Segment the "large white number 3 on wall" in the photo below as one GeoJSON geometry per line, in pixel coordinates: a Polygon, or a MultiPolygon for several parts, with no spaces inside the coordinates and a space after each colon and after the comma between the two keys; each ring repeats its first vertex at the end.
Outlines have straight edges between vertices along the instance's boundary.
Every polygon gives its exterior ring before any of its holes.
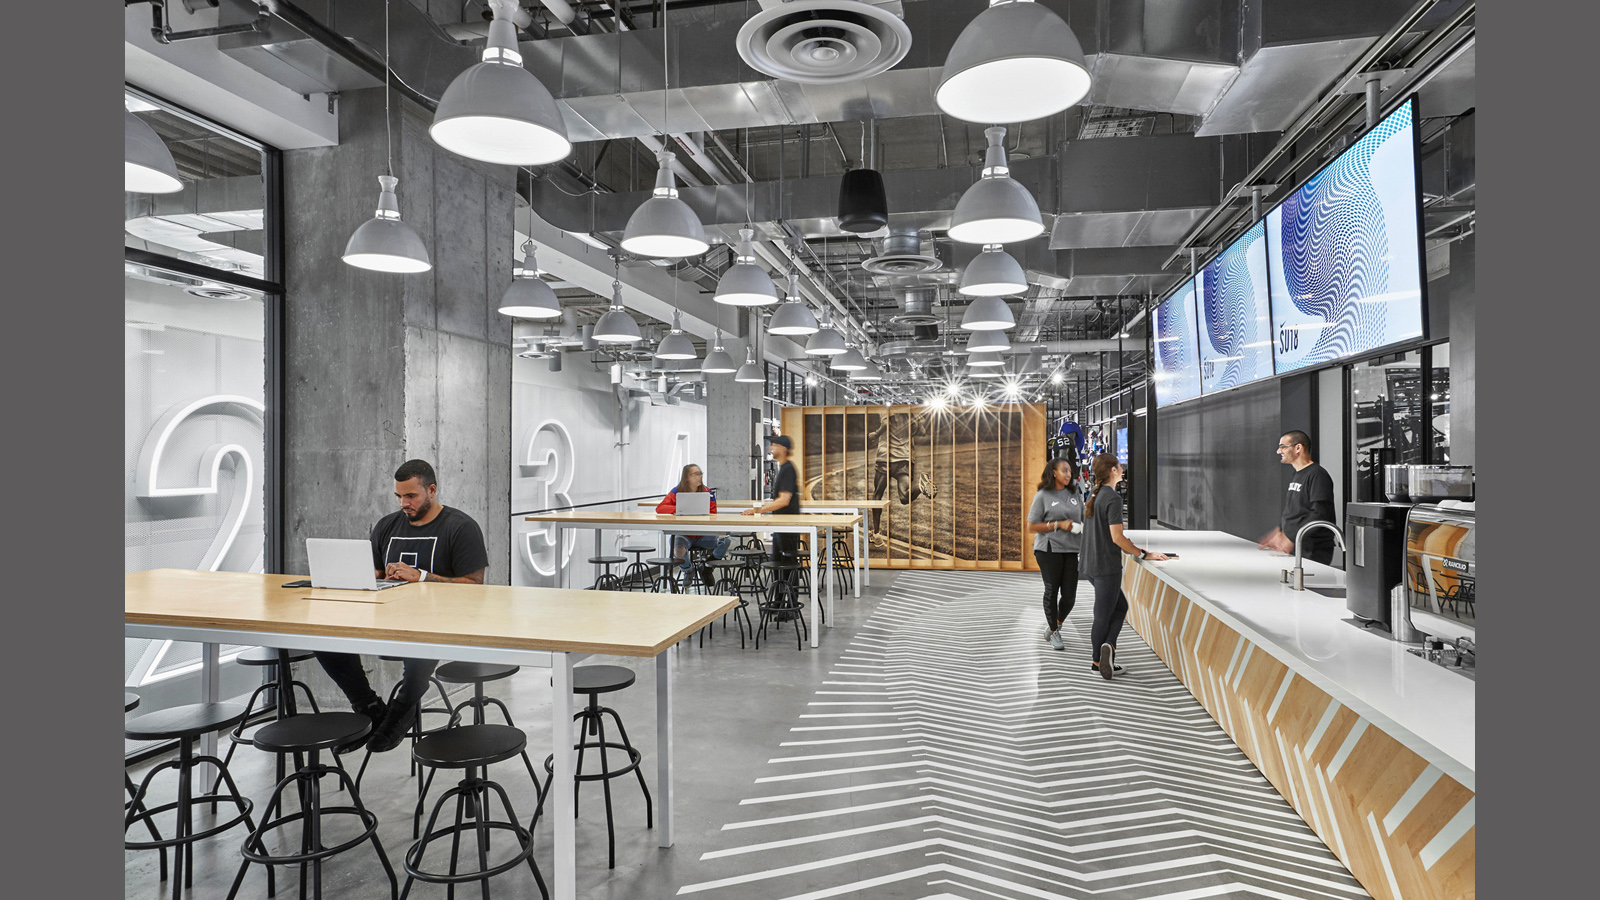
{"type": "MultiPolygon", "coordinates": [[[[574,480],[575,453],[572,439],[563,425],[556,420],[544,420],[533,429],[526,444],[524,459],[519,465],[520,476],[535,479],[534,505],[539,510],[571,504],[567,493],[574,480]]],[[[553,528],[540,524],[524,533],[523,556],[525,564],[540,576],[549,577],[555,575],[571,559],[576,533],[568,529],[557,560],[553,528]]]]}
{"type": "MultiPolygon", "coordinates": [[[[164,459],[169,451],[168,445],[185,421],[197,415],[221,413],[245,420],[264,433],[264,403],[239,395],[213,395],[173,407],[154,423],[143,445],[135,474],[135,496],[148,499],[217,495],[220,490],[220,472],[226,458],[234,455],[244,477],[234,479],[234,488],[216,534],[203,556],[198,569],[216,571],[234,544],[252,501],[260,490],[255,477],[255,466],[250,450],[238,443],[213,443],[200,453],[194,484],[172,485],[163,482],[163,465],[169,475],[174,471],[174,463],[164,459]]],[[[259,552],[247,571],[261,572],[264,560],[259,552]]]]}

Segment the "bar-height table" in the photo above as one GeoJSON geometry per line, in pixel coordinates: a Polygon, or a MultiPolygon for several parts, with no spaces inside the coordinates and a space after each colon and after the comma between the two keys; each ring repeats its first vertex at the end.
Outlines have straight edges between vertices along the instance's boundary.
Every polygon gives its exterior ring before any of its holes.
{"type": "MultiPolygon", "coordinates": [[[[822,592],[818,580],[818,533],[823,532],[830,547],[835,527],[853,527],[861,521],[860,514],[763,514],[752,516],[725,514],[698,516],[663,515],[644,512],[569,511],[526,516],[525,522],[548,524],[555,532],[555,547],[564,547],[564,530],[575,528],[593,529],[598,546],[600,532],[605,528],[640,531],[655,531],[663,534],[750,533],[762,532],[807,534],[813,551],[810,557],[811,608],[812,620],[817,626],[810,629],[810,646],[819,647],[819,596],[822,592]]],[[[827,608],[830,628],[834,610],[834,579],[827,578],[827,608]]],[[[561,578],[567,579],[566,569],[563,565],[561,578]]]]}
{"type": "MultiPolygon", "coordinates": [[[[664,848],[673,844],[672,678],[667,649],[738,605],[734,597],[679,594],[664,595],[505,586],[420,583],[394,588],[373,597],[381,603],[311,599],[312,589],[279,586],[297,576],[159,569],[125,575],[125,634],[130,637],[268,646],[531,666],[552,669],[552,748],[554,756],[550,810],[570,808],[574,798],[573,663],[591,653],[656,659],[658,842],[664,848]]],[[[556,900],[575,900],[575,822],[571,815],[551,815],[555,834],[555,869],[551,887],[556,900]]],[[[217,701],[215,673],[206,673],[204,701],[217,701]]],[[[215,666],[215,652],[204,656],[207,666],[215,666]]]]}
{"type": "MultiPolygon", "coordinates": [[[[804,514],[860,514],[862,519],[852,526],[853,541],[855,546],[854,559],[855,576],[854,583],[854,596],[859,599],[862,583],[870,585],[870,549],[868,545],[866,516],[869,510],[883,510],[891,504],[890,499],[876,500],[848,500],[802,501],[804,514]]],[[[762,506],[768,501],[750,500],[718,500],[718,509],[742,509],[762,506]]],[[[654,508],[660,503],[656,501],[639,501],[638,506],[654,508]]]]}

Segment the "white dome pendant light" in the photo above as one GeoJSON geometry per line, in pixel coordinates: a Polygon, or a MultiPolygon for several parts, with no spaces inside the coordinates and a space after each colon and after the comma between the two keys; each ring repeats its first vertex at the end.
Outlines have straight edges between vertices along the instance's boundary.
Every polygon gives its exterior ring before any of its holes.
{"type": "Polygon", "coordinates": [[[962,275],[959,291],[962,295],[974,297],[995,296],[1007,296],[1022,293],[1028,288],[1025,271],[1017,260],[1004,250],[1000,244],[986,244],[983,249],[968,265],[962,275]]]}
{"type": "Polygon", "coordinates": [[[398,201],[395,191],[399,180],[393,176],[391,102],[389,80],[389,4],[393,0],[385,0],[385,96],[386,148],[388,152],[388,174],[379,177],[381,191],[375,217],[358,227],[347,243],[342,259],[350,265],[374,271],[401,273],[415,273],[427,271],[433,267],[419,235],[401,220],[398,201]]]}
{"type": "MultiPolygon", "coordinates": [[[[621,245],[626,252],[645,257],[679,259],[700,255],[709,249],[703,226],[694,211],[679,198],[671,168],[676,155],[664,149],[657,154],[659,169],[653,196],[642,203],[634,212],[626,225],[621,245]]],[[[662,1],[663,69],[663,138],[666,139],[670,77],[667,39],[670,32],[665,20],[667,2],[662,1]]]]}
{"type": "Polygon", "coordinates": [[[764,384],[766,379],[762,367],[755,362],[753,352],[754,329],[752,328],[751,339],[746,341],[747,354],[745,363],[739,368],[734,378],[735,382],[744,383],[764,384]]]}
{"type": "Polygon", "coordinates": [[[639,342],[643,337],[638,325],[626,312],[622,302],[622,287],[619,279],[614,276],[612,306],[597,322],[592,333],[592,339],[600,343],[617,344],[629,344],[639,342]]]}
{"type": "Polygon", "coordinates": [[[852,344],[847,343],[845,352],[831,358],[830,367],[837,370],[851,372],[865,370],[868,366],[866,359],[852,344]]]}
{"type": "Polygon", "coordinates": [[[806,345],[804,352],[809,355],[832,356],[844,354],[847,349],[843,338],[838,331],[832,327],[830,311],[824,307],[824,315],[820,329],[811,336],[806,345]]]}
{"type": "Polygon", "coordinates": [[[988,245],[1009,243],[1031,239],[1044,231],[1042,218],[1036,201],[1023,185],[1010,177],[1003,142],[1005,128],[996,126],[984,130],[989,143],[980,179],[963,194],[953,211],[948,234],[951,239],[965,243],[988,245]]]}
{"type": "Polygon", "coordinates": [[[969,353],[999,353],[1008,350],[1011,346],[1009,339],[1003,330],[985,330],[973,332],[969,337],[966,346],[969,353]]]}
{"type": "Polygon", "coordinates": [[[746,227],[739,230],[740,238],[735,257],[735,262],[720,278],[713,298],[716,303],[735,306],[766,306],[778,303],[776,291],[771,279],[765,271],[755,264],[756,257],[753,248],[754,228],[746,227]]]}
{"type": "Polygon", "coordinates": [[[701,372],[709,374],[726,374],[736,372],[737,368],[730,354],[726,352],[722,345],[722,333],[719,326],[715,333],[713,348],[707,354],[701,367],[701,372]]]}
{"type": "Polygon", "coordinates": [[[125,191],[150,194],[179,192],[184,188],[170,150],[151,127],[130,110],[125,110],[125,191]]]}
{"type": "Polygon", "coordinates": [[[668,334],[664,336],[659,344],[655,354],[657,358],[667,360],[692,360],[698,358],[692,340],[682,331],[680,311],[674,309],[672,327],[668,334]]]}
{"type": "Polygon", "coordinates": [[[768,333],[794,336],[815,334],[819,329],[815,318],[803,302],[800,295],[798,270],[793,270],[788,277],[788,288],[786,300],[774,310],[767,328],[768,333]]]}
{"type": "Polygon", "coordinates": [[[968,122],[1026,122],[1054,115],[1080,102],[1090,91],[1091,81],[1081,46],[1073,31],[1056,13],[1031,0],[991,0],[990,6],[971,21],[950,47],[935,94],[936,103],[944,113],[968,122]]]}
{"type": "Polygon", "coordinates": [[[523,260],[514,271],[513,281],[503,296],[498,312],[511,317],[530,319],[545,319],[562,317],[562,311],[559,301],[554,292],[538,275],[535,257],[535,245],[530,239],[522,246],[523,260]]]}
{"type": "Polygon", "coordinates": [[[489,163],[511,165],[544,165],[566,158],[572,150],[560,109],[548,89],[523,64],[511,15],[517,8],[516,0],[488,0],[493,16],[481,61],[458,75],[441,96],[429,133],[436,143],[455,154],[489,163]]]}
{"type": "Polygon", "coordinates": [[[965,330],[976,332],[995,331],[1000,332],[1015,327],[1016,323],[1008,304],[999,296],[978,297],[964,313],[960,327],[965,330]]]}

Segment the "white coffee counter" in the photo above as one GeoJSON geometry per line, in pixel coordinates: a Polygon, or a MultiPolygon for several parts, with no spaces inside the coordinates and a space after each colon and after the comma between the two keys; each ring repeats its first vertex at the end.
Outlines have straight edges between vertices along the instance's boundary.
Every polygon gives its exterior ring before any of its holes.
{"type": "Polygon", "coordinates": [[[1268,653],[1466,787],[1475,791],[1475,681],[1415,656],[1384,633],[1354,626],[1343,598],[1329,598],[1308,589],[1344,585],[1343,571],[1309,561],[1304,564],[1308,591],[1296,592],[1280,582],[1280,572],[1293,564],[1289,557],[1256,549],[1255,543],[1219,532],[1137,531],[1128,534],[1142,548],[1180,553],[1179,560],[1142,563],[1159,578],[1246,637],[1257,649],[1268,653]]]}

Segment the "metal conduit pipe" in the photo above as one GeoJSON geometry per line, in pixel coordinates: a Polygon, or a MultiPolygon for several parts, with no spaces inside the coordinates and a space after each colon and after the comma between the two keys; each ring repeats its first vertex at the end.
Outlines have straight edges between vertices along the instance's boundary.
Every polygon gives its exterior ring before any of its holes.
{"type": "MultiPolygon", "coordinates": [[[[538,0],[558,20],[564,25],[570,25],[576,17],[575,10],[564,0],[538,0]]],[[[527,22],[517,21],[518,27],[526,27],[531,20],[531,16],[525,10],[521,10],[519,5],[519,10],[522,14],[520,18],[527,18],[527,22]]]]}

